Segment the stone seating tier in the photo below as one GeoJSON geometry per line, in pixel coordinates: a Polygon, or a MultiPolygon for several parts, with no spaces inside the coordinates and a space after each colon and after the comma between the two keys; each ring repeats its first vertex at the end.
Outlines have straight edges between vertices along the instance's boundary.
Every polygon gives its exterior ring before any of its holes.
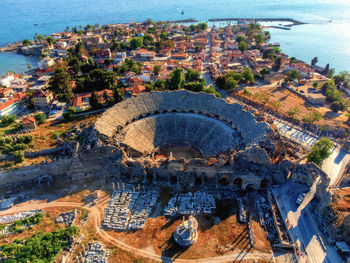
{"type": "MultiPolygon", "coordinates": [[[[111,138],[119,131],[131,123],[146,117],[163,113],[169,113],[173,112],[184,113],[195,113],[226,122],[229,126],[238,131],[241,138],[241,143],[247,145],[259,142],[266,135],[270,128],[265,122],[257,122],[252,114],[243,110],[239,104],[231,104],[210,94],[202,93],[198,93],[182,90],[177,91],[169,91],[145,93],[141,94],[137,97],[133,97],[123,101],[115,105],[106,111],[97,121],[95,125],[96,131],[103,137],[111,138]]],[[[177,116],[173,121],[166,120],[164,123],[162,119],[148,119],[145,125],[160,137],[153,139],[153,144],[158,144],[158,141],[173,140],[177,140],[180,138],[190,138],[197,143],[201,143],[197,137],[203,138],[203,131],[211,132],[203,127],[207,124],[204,120],[193,123],[190,119],[177,116]],[[179,130],[175,133],[172,131],[179,130]]],[[[207,140],[212,137],[209,133],[207,140]]],[[[220,145],[226,145],[222,141],[220,145]]]]}

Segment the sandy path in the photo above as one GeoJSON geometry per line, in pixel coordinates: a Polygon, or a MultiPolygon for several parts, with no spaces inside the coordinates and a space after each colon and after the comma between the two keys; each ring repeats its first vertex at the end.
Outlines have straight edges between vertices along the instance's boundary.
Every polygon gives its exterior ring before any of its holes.
{"type": "Polygon", "coordinates": [[[95,229],[100,238],[107,242],[111,243],[119,248],[143,257],[151,259],[160,262],[166,262],[191,263],[202,262],[200,263],[226,262],[240,260],[244,259],[245,260],[259,259],[268,261],[269,260],[273,261],[271,253],[257,251],[255,250],[249,252],[240,250],[221,256],[197,259],[193,260],[189,259],[173,259],[159,255],[143,249],[139,249],[131,246],[111,236],[106,232],[99,228],[102,214],[100,209],[96,206],[92,207],[84,206],[84,204],[79,202],[64,202],[55,201],[47,203],[26,203],[17,205],[5,211],[0,211],[0,215],[11,214],[25,211],[35,209],[42,209],[56,207],[81,207],[90,211],[90,215],[88,216],[93,218],[94,224],[95,229]]]}

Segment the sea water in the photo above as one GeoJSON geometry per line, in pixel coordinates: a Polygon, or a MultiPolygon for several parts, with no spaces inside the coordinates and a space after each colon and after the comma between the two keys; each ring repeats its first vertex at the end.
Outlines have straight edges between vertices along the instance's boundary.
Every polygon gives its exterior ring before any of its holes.
{"type": "MultiPolygon", "coordinates": [[[[292,18],[310,24],[294,27],[290,30],[271,29],[273,42],[279,42],[283,51],[288,54],[309,62],[313,57],[317,56],[321,67],[327,63],[338,71],[345,70],[350,70],[349,33],[350,17],[350,0],[190,0],[176,0],[170,1],[156,0],[32,0],[0,0],[0,9],[2,13],[0,17],[0,46],[16,41],[20,41],[26,38],[33,39],[35,33],[43,35],[65,30],[66,27],[83,26],[90,24],[126,23],[131,21],[140,22],[148,18],[155,20],[176,20],[192,18],[201,21],[206,21],[211,18],[228,18],[232,17],[253,18],[292,18]]],[[[25,71],[23,58],[0,54],[0,75],[10,69],[20,71],[25,71]],[[18,68],[12,66],[18,58],[18,68]]]]}

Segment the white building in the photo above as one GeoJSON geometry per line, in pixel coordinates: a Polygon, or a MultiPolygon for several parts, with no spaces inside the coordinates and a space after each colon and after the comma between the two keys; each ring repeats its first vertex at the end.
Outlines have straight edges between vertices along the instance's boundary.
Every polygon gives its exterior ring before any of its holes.
{"type": "Polygon", "coordinates": [[[38,65],[39,69],[46,69],[52,67],[55,63],[55,62],[52,58],[46,57],[43,59],[38,61],[38,65]]]}

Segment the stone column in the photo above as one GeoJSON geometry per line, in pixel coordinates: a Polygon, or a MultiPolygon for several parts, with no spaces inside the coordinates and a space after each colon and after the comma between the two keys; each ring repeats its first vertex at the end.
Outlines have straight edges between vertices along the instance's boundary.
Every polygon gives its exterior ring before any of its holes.
{"type": "Polygon", "coordinates": [[[219,187],[220,176],[218,175],[215,176],[216,188],[220,188],[219,187]]]}
{"type": "Polygon", "coordinates": [[[85,248],[85,246],[83,244],[82,247],[84,252],[84,256],[88,255],[87,254],[85,248]]]}

